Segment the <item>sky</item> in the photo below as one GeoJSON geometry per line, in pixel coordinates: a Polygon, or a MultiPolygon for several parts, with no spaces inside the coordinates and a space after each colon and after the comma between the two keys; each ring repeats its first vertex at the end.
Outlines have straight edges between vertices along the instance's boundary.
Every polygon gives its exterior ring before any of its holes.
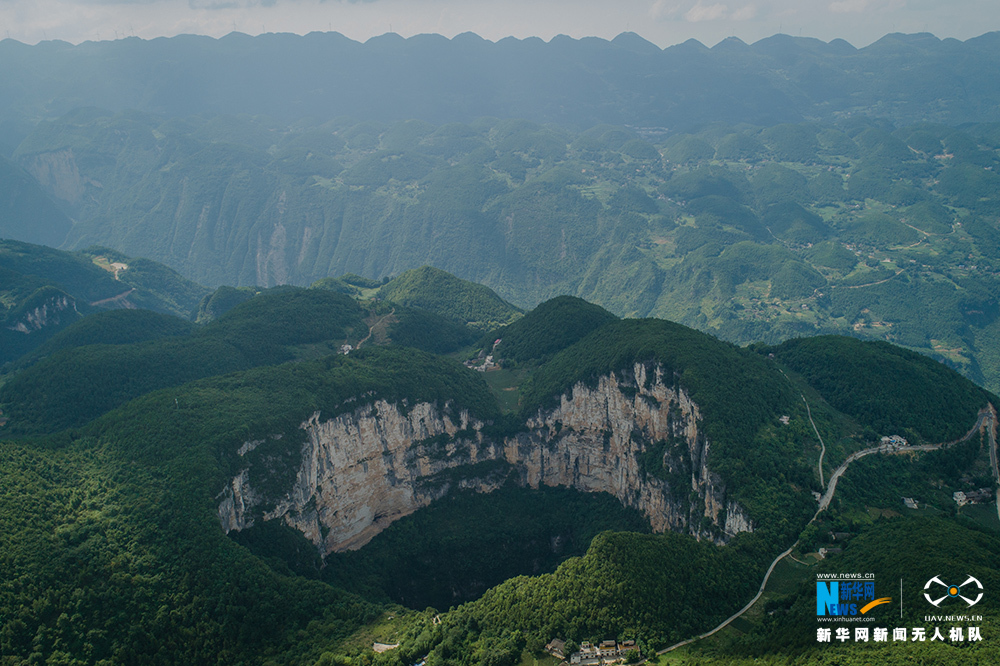
{"type": "Polygon", "coordinates": [[[360,41],[392,31],[407,37],[423,33],[437,33],[450,37],[468,30],[494,42],[508,36],[521,38],[536,36],[547,40],[561,33],[576,38],[596,36],[608,39],[629,30],[664,48],[693,38],[711,46],[732,35],[750,43],[777,33],[819,38],[825,41],[840,37],[860,48],[891,32],[931,32],[941,38],[952,37],[964,40],[1000,28],[1000,3],[996,0],[0,0],[0,39],[7,37],[31,44],[47,39],[59,39],[74,43],[137,36],[145,39],[189,33],[219,37],[234,31],[245,33],[335,31],[360,41]]]}

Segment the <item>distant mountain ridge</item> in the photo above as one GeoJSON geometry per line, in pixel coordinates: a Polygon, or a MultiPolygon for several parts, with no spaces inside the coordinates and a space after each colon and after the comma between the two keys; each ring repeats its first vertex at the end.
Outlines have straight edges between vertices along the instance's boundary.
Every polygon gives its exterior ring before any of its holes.
{"type": "Polygon", "coordinates": [[[829,120],[846,113],[887,117],[896,122],[978,122],[999,120],[1000,86],[993,75],[1000,60],[1000,33],[990,33],[962,42],[924,34],[890,34],[860,50],[842,40],[824,41],[778,34],[748,45],[733,36],[709,49],[695,40],[663,49],[629,32],[612,39],[556,37],[551,40],[506,38],[493,43],[468,32],[449,39],[439,35],[419,35],[406,39],[391,33],[359,43],[335,32],[306,35],[232,33],[220,39],[188,35],[144,41],[136,38],[74,45],[54,40],[30,46],[8,39],[0,42],[0,86],[6,93],[0,105],[0,150],[9,153],[40,117],[55,117],[81,106],[139,110],[172,116],[200,114],[262,114],[285,120],[349,116],[387,122],[415,117],[432,123],[467,122],[480,116],[515,117],[579,128],[607,123],[677,130],[712,122],[771,124],[809,119],[829,120]]]}

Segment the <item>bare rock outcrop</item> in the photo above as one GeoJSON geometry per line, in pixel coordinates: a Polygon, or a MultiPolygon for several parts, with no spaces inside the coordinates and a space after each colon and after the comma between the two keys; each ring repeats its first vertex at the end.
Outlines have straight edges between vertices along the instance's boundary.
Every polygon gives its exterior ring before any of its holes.
{"type": "MultiPolygon", "coordinates": [[[[264,497],[251,486],[247,467],[233,478],[220,495],[219,518],[225,531],[244,529],[257,520],[281,520],[301,531],[322,553],[359,548],[394,521],[461,487],[487,493],[511,479],[527,487],[564,486],[587,492],[606,492],[648,516],[654,531],[681,531],[722,542],[739,532],[752,531],[754,527],[743,508],[728,498],[722,479],[708,468],[709,443],[701,429],[699,408],[661,367],[637,363],[630,370],[601,377],[594,387],[579,383],[552,407],[539,410],[518,434],[496,440],[483,435],[483,423],[446,405],[375,402],[321,422],[317,413],[300,426],[307,433],[294,483],[279,497],[264,497]]],[[[240,456],[253,449],[254,441],[241,446],[240,456]]]]}

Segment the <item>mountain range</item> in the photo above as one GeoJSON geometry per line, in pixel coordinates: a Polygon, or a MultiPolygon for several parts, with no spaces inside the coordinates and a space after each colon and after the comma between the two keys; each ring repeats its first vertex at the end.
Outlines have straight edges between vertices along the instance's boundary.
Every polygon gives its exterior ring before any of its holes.
{"type": "MultiPolygon", "coordinates": [[[[580,641],[608,635],[637,639],[646,653],[714,626],[751,598],[770,559],[799,539],[801,557],[829,539],[824,531],[857,534],[859,547],[919,525],[895,508],[904,493],[947,514],[952,492],[989,478],[989,440],[974,424],[995,397],[932,359],[888,344],[827,336],[743,349],[678,324],[654,319],[623,319],[574,297],[559,297],[523,314],[482,287],[426,268],[380,286],[349,276],[308,289],[283,287],[248,296],[201,325],[137,309],[90,313],[8,368],[0,388],[5,437],[0,443],[4,479],[0,647],[18,663],[36,654],[86,663],[223,659],[230,663],[322,663],[346,659],[400,664],[430,653],[438,663],[516,662],[558,636],[580,641]],[[909,459],[884,454],[846,472],[833,507],[810,525],[824,476],[882,435],[904,436],[918,446],[960,440],[966,442],[909,459]],[[451,337],[456,341],[445,356],[406,345],[451,337]],[[440,294],[443,283],[451,297],[419,305],[422,294],[440,294]],[[401,644],[376,658],[371,641],[401,644]],[[488,335],[476,334],[467,324],[488,321],[488,335]]],[[[975,572],[991,565],[969,540],[997,540],[958,515],[928,529],[951,538],[975,572]]],[[[772,628],[745,624],[746,637],[726,648],[731,658],[750,655],[772,628]]],[[[808,592],[792,587],[789,605],[808,592]]]]}
{"type": "Polygon", "coordinates": [[[611,41],[383,35],[360,44],[335,33],[248,36],[235,33],[219,39],[192,36],[79,44],[0,42],[0,547],[0,664],[300,664],[312,666],[552,666],[585,644],[620,641],[630,662],[714,664],[996,664],[998,552],[996,408],[1000,386],[1000,134],[997,33],[965,41],[894,33],[865,48],[778,35],[749,45],[731,38],[709,48],[693,41],[663,50],[628,32],[611,41]],[[820,584],[851,572],[868,586],[840,581],[851,602],[870,594],[871,641],[818,603],[820,584]],[[940,610],[924,592],[935,583],[985,591],[970,612],[952,596],[940,610]]]}

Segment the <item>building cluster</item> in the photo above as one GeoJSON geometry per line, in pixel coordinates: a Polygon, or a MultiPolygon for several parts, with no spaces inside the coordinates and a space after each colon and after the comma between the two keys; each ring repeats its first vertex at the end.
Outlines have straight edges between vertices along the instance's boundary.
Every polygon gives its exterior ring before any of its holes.
{"type": "Polygon", "coordinates": [[[596,645],[589,642],[581,642],[579,650],[568,655],[565,654],[565,641],[554,639],[545,647],[548,653],[560,659],[567,660],[569,664],[585,666],[606,666],[625,662],[627,653],[638,648],[634,640],[628,640],[620,642],[613,640],[605,640],[596,645]]]}
{"type": "Polygon", "coordinates": [[[882,436],[880,442],[880,451],[885,452],[892,452],[908,445],[907,439],[897,435],[892,435],[890,436],[882,436]]]}
{"type": "Polygon", "coordinates": [[[479,364],[480,358],[465,361],[464,365],[469,368],[477,371],[484,372],[496,369],[499,367],[494,360],[494,356],[491,354],[486,356],[481,365],[479,364]]]}
{"type": "Polygon", "coordinates": [[[981,488],[977,490],[965,492],[959,491],[953,493],[953,499],[959,507],[969,504],[991,503],[994,496],[993,490],[989,488],[981,488]]]}
{"type": "MultiPolygon", "coordinates": [[[[465,367],[481,372],[485,372],[501,368],[495,361],[493,354],[485,355],[484,349],[477,358],[471,359],[464,362],[465,367]]],[[[495,351],[496,346],[500,344],[501,339],[496,339],[492,348],[495,351]]]]}

